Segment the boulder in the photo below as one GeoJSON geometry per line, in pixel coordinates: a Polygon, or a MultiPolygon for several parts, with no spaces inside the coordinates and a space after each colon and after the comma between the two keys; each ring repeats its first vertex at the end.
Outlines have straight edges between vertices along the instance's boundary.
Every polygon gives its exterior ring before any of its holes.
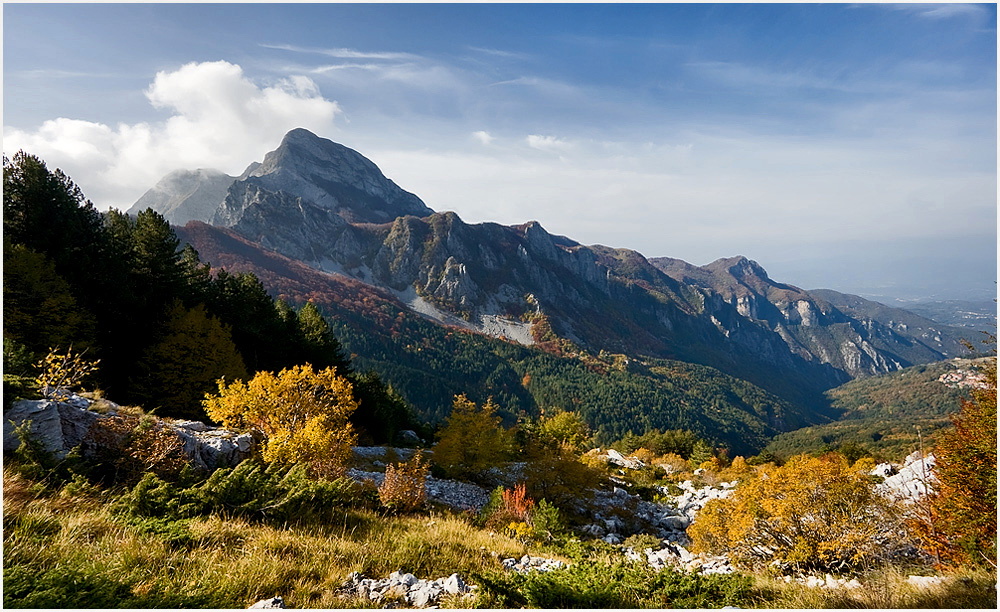
{"type": "Polygon", "coordinates": [[[207,428],[203,430],[189,427],[178,427],[174,424],[173,428],[183,443],[183,450],[193,464],[199,468],[209,470],[226,467],[232,467],[251,456],[255,441],[250,433],[242,434],[223,429],[207,428]]]}
{"type": "Polygon", "coordinates": [[[414,445],[423,443],[423,441],[417,434],[414,430],[403,430],[396,434],[401,443],[414,445]]]}
{"type": "Polygon", "coordinates": [[[81,443],[94,423],[103,416],[80,407],[78,402],[71,403],[48,400],[21,400],[14,403],[4,415],[3,436],[3,447],[5,452],[17,449],[20,445],[20,441],[14,431],[14,426],[21,426],[27,421],[31,421],[30,432],[32,437],[38,441],[46,451],[50,452],[58,459],[64,458],[69,451],[81,443]]]}
{"type": "Polygon", "coordinates": [[[692,521],[686,516],[665,516],[660,519],[661,524],[668,529],[678,531],[685,531],[692,521]]]}
{"type": "Polygon", "coordinates": [[[442,590],[436,583],[424,582],[415,586],[406,594],[406,599],[409,604],[415,607],[427,607],[432,603],[437,601],[441,594],[442,590]]]}

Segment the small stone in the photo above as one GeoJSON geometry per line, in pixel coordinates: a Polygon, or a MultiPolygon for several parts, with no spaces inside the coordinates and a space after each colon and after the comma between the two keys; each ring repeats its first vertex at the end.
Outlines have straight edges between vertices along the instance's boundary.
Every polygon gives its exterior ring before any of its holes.
{"type": "Polygon", "coordinates": [[[275,597],[273,598],[261,600],[248,607],[248,609],[282,609],[286,608],[282,597],[275,597]]]}
{"type": "Polygon", "coordinates": [[[444,581],[443,587],[444,591],[450,594],[460,594],[468,591],[468,587],[457,573],[454,573],[444,581]]]}

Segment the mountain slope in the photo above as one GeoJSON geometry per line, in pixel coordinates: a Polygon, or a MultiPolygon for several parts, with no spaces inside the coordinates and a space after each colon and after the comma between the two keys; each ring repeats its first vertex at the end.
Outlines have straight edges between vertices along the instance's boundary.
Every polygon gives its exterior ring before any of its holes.
{"type": "Polygon", "coordinates": [[[503,409],[510,425],[519,413],[537,414],[540,407],[578,411],[597,432],[602,445],[617,439],[630,431],[639,435],[649,429],[689,429],[740,454],[755,454],[775,433],[825,420],[753,385],[708,367],[665,360],[623,360],[614,357],[556,356],[540,349],[496,339],[458,327],[441,325],[409,309],[391,292],[342,275],[323,272],[253,243],[232,230],[193,222],[176,230],[179,239],[196,247],[202,260],[234,272],[254,272],[274,295],[295,303],[310,300],[324,310],[357,369],[376,369],[426,420],[439,421],[447,416],[453,396],[462,392],[478,403],[492,396],[503,409]]]}
{"type": "Polygon", "coordinates": [[[821,393],[854,377],[871,375],[956,355],[958,343],[943,326],[903,325],[881,313],[867,314],[831,294],[826,298],[771,280],[759,265],[742,257],[720,260],[702,268],[667,258],[649,260],[633,250],[584,245],[548,233],[536,221],[510,227],[492,223],[466,224],[454,212],[434,213],[415,196],[399,188],[359,153],[300,129],[287,134],[280,146],[234,181],[212,219],[248,240],[313,267],[379,288],[410,314],[419,313],[437,322],[539,346],[559,356],[622,354],[633,358],[678,360],[708,366],[748,381],[815,415],[805,421],[827,418],[828,402],[821,393]]]}

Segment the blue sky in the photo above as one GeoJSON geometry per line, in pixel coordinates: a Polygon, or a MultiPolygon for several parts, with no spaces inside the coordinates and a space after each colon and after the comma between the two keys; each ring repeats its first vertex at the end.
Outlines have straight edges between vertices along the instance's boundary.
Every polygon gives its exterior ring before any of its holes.
{"type": "Polygon", "coordinates": [[[739,253],[758,260],[775,279],[798,285],[896,297],[993,295],[996,290],[996,5],[680,5],[502,5],[326,4],[60,5],[4,4],[4,154],[25,148],[70,174],[99,208],[126,208],[162,175],[179,167],[213,167],[235,174],[276,146],[285,130],[301,126],[360,151],[435,210],[455,210],[466,222],[495,221],[511,224],[537,218],[552,233],[700,264],[739,253]]]}

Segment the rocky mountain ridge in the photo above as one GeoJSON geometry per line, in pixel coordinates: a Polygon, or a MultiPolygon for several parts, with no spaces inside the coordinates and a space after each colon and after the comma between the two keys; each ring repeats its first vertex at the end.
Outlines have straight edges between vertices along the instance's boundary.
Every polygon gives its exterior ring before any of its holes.
{"type": "Polygon", "coordinates": [[[773,281],[758,263],[743,257],[720,259],[701,268],[672,258],[652,258],[651,263],[675,280],[698,287],[706,293],[706,310],[714,310],[720,299],[734,307],[740,315],[780,335],[792,351],[808,358],[812,355],[855,377],[895,371],[912,364],[925,363],[967,353],[958,338],[958,331],[898,308],[889,307],[860,297],[829,290],[806,290],[773,281]]]}
{"type": "Polygon", "coordinates": [[[649,260],[635,251],[584,245],[549,233],[535,221],[511,227],[492,223],[466,224],[454,212],[436,213],[385,177],[371,161],[347,148],[298,128],[287,134],[279,147],[233,182],[212,218],[215,224],[232,229],[249,240],[318,269],[389,290],[413,310],[438,321],[549,348],[571,344],[588,350],[671,358],[712,366],[772,390],[783,384],[819,391],[853,378],[892,371],[909,365],[952,357],[962,351],[953,330],[913,315],[903,321],[902,310],[851,307],[856,301],[835,292],[815,293],[772,281],[757,263],[742,257],[722,259],[701,268],[668,257],[649,260]]]}

